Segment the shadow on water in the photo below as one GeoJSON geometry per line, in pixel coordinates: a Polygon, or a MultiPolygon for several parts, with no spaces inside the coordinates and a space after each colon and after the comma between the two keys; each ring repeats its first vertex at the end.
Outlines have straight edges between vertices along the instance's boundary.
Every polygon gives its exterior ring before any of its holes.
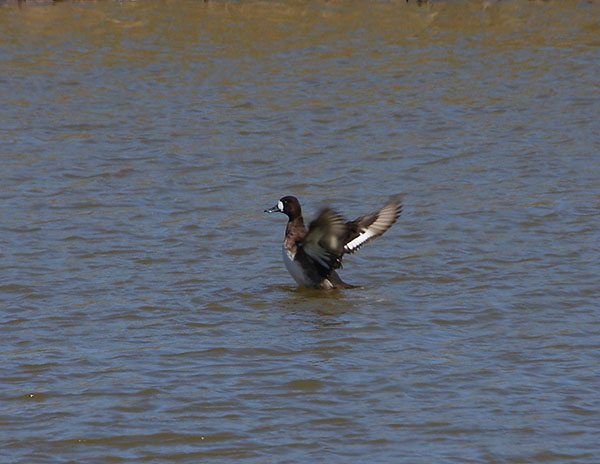
{"type": "Polygon", "coordinates": [[[274,306],[283,312],[289,312],[296,315],[307,315],[328,316],[326,324],[330,324],[335,323],[335,318],[359,310],[361,306],[367,299],[361,295],[361,288],[338,290],[323,290],[309,289],[301,287],[296,287],[292,285],[275,285],[270,288],[274,295],[272,303],[274,306]]]}

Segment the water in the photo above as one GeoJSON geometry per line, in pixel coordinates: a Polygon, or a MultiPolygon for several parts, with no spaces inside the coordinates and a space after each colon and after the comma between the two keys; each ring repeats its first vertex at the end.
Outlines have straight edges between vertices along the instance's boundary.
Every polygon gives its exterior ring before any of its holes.
{"type": "Polygon", "coordinates": [[[600,11],[597,1],[525,2],[498,2],[320,2],[178,2],[10,3],[0,6],[0,199],[1,451],[3,463],[82,462],[228,462],[595,463],[600,449],[599,211],[600,11]],[[404,194],[405,213],[388,233],[346,260],[341,278],[361,288],[333,293],[296,289],[280,258],[285,218],[261,213],[285,194],[298,195],[309,220],[326,203],[351,219],[374,210],[393,194],[404,194]]]}

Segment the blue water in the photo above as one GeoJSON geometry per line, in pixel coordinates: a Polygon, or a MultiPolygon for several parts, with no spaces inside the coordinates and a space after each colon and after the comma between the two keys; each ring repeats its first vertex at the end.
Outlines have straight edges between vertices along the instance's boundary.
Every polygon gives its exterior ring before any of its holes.
{"type": "Polygon", "coordinates": [[[3,386],[0,390],[0,456],[8,463],[95,462],[360,462],[389,463],[596,462],[600,440],[598,260],[600,193],[598,66],[598,5],[585,2],[514,2],[356,3],[162,2],[8,4],[0,6],[0,155],[3,163],[0,180],[0,326],[3,386]],[[280,259],[286,218],[262,213],[288,193],[300,198],[307,221],[328,204],[350,220],[375,210],[397,192],[405,198],[402,218],[383,236],[343,261],[342,279],[360,288],[330,293],[298,289],[280,259]]]}

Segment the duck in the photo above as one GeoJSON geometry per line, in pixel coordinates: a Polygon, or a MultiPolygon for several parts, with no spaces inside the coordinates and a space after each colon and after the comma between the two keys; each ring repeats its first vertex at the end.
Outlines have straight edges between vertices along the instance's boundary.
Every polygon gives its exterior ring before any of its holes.
{"type": "Polygon", "coordinates": [[[330,208],[322,209],[316,219],[314,219],[306,229],[299,200],[294,196],[289,195],[281,198],[274,207],[264,210],[265,213],[283,213],[288,217],[282,249],[284,265],[299,286],[316,289],[346,289],[356,287],[344,282],[335,271],[342,267],[342,259],[344,255],[354,253],[367,243],[377,238],[387,231],[398,219],[402,211],[403,205],[399,196],[393,196],[379,210],[351,221],[345,221],[341,215],[330,208]]]}

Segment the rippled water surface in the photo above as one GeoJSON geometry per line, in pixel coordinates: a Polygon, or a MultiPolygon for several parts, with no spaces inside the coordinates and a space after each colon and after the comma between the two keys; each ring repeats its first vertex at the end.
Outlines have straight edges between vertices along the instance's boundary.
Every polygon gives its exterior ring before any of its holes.
{"type": "Polygon", "coordinates": [[[323,462],[420,463],[597,463],[600,450],[600,248],[600,4],[596,1],[548,1],[349,2],[151,1],[131,2],[11,2],[0,5],[0,351],[0,458],[7,463],[323,462]],[[327,204],[351,219],[374,210],[396,192],[404,195],[405,210],[399,222],[381,238],[345,260],[342,278],[360,288],[335,292],[297,290],[280,259],[285,217],[261,212],[287,193],[299,197],[308,220],[327,204]]]}

